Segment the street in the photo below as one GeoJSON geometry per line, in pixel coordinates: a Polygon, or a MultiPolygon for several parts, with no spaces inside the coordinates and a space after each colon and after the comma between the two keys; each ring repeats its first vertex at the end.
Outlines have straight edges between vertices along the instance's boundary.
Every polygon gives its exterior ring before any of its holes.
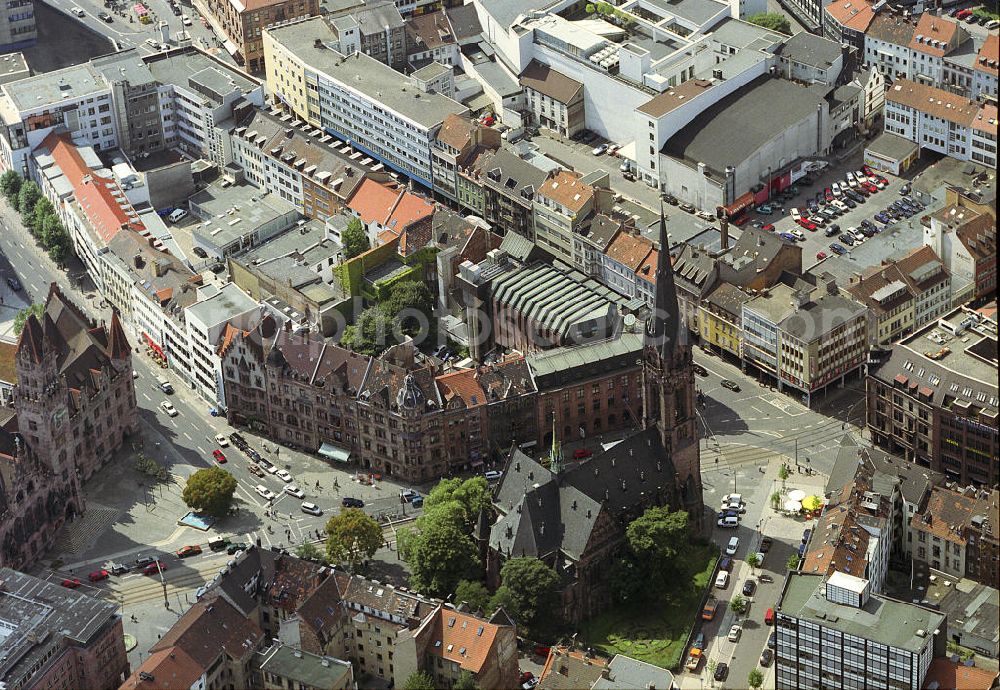
{"type": "Polygon", "coordinates": [[[183,26],[182,17],[174,15],[167,0],[143,0],[142,4],[146,6],[154,20],[147,24],[140,23],[134,16],[131,3],[126,3],[121,13],[105,8],[101,0],[47,0],[48,4],[95,31],[117,42],[121,49],[135,47],[144,53],[156,53],[145,41],[149,39],[163,41],[158,26],[160,20],[166,21],[169,31],[169,38],[174,43],[180,31],[186,31],[197,46],[206,50],[216,57],[232,64],[233,60],[221,46],[221,40],[217,41],[211,27],[202,23],[198,10],[188,4],[181,5],[184,14],[190,18],[191,26],[183,26]],[[112,15],[112,22],[107,23],[98,18],[98,14],[105,11],[112,15]],[[85,16],[78,18],[69,12],[77,6],[85,11],[85,16]]]}

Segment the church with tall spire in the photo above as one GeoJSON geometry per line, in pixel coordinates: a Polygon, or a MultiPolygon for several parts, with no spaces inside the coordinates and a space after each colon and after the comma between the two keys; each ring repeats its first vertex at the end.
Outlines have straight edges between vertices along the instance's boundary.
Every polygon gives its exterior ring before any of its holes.
{"type": "Polygon", "coordinates": [[[643,373],[643,427],[657,429],[664,449],[676,472],[677,497],[680,504],[674,507],[688,511],[692,526],[700,527],[704,517],[700,460],[700,446],[697,433],[694,376],[691,346],[688,341],[686,327],[680,315],[665,220],[661,209],[654,309],[649,318],[644,336],[643,373]]]}

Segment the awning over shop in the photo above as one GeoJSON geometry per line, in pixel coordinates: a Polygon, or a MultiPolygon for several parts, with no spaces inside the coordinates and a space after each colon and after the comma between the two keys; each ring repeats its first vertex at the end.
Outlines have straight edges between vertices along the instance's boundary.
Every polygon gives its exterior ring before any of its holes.
{"type": "Polygon", "coordinates": [[[323,443],[320,447],[318,451],[320,455],[338,462],[347,463],[350,459],[350,451],[342,449],[327,443],[323,443]]]}
{"type": "Polygon", "coordinates": [[[751,191],[740,196],[731,204],[724,207],[726,214],[731,217],[739,213],[754,203],[754,196],[751,191]]]}
{"type": "Polygon", "coordinates": [[[148,345],[158,354],[166,360],[166,356],[162,349],[147,333],[143,332],[143,335],[148,345]]]}
{"type": "Polygon", "coordinates": [[[223,45],[226,50],[231,55],[235,57],[238,52],[238,48],[235,43],[229,40],[225,40],[223,45]]]}

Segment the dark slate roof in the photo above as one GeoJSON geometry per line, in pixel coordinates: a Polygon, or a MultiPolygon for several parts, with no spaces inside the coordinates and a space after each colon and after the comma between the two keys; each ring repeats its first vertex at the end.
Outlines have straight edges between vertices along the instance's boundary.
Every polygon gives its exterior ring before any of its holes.
{"type": "Polygon", "coordinates": [[[779,55],[788,60],[821,69],[826,69],[832,66],[833,62],[841,57],[842,49],[838,42],[806,32],[799,32],[787,40],[779,49],[779,55]]]}
{"type": "Polygon", "coordinates": [[[655,278],[656,292],[653,312],[647,324],[645,342],[646,346],[656,346],[660,351],[664,361],[670,361],[673,350],[686,344],[687,329],[681,320],[674,279],[674,271],[669,251],[668,235],[666,229],[666,222],[661,207],[657,264],[655,278]]]}
{"type": "Polygon", "coordinates": [[[657,429],[651,427],[634,434],[612,447],[557,475],[515,448],[508,461],[503,478],[494,498],[494,505],[502,515],[491,530],[490,547],[504,554],[542,557],[557,552],[573,562],[584,553],[601,510],[614,517],[633,513],[643,504],[667,502],[673,496],[675,470],[662,445],[657,429]],[[650,500],[658,495],[661,500],[650,500]]]}
{"type": "Polygon", "coordinates": [[[851,434],[845,434],[841,441],[839,449],[826,486],[826,492],[828,496],[842,491],[844,487],[854,482],[859,469],[863,464],[873,472],[872,486],[885,487],[898,483],[903,498],[910,503],[918,505],[925,494],[935,485],[943,485],[946,479],[943,474],[906,461],[880,449],[858,444],[851,434]]]}
{"type": "Polygon", "coordinates": [[[476,6],[471,3],[454,7],[444,9],[450,23],[455,40],[460,42],[464,39],[473,38],[481,34],[482,30],[475,7],[476,6]]]}

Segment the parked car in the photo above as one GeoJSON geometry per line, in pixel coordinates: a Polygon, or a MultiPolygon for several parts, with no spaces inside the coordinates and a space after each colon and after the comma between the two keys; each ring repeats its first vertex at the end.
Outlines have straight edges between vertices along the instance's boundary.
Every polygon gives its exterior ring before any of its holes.
{"type": "Polygon", "coordinates": [[[721,528],[728,529],[738,528],[740,524],[739,516],[727,516],[717,520],[717,526],[721,528]]]}
{"type": "Polygon", "coordinates": [[[840,231],[840,226],[837,224],[831,224],[825,231],[824,233],[826,237],[831,237],[837,235],[840,231]]]}
{"type": "Polygon", "coordinates": [[[245,439],[242,435],[237,432],[235,432],[229,435],[230,441],[238,448],[244,448],[248,445],[245,439]]]}
{"type": "Polygon", "coordinates": [[[11,276],[6,279],[6,281],[11,290],[16,292],[22,290],[22,285],[16,277],[11,276]]]}
{"type": "Polygon", "coordinates": [[[278,469],[274,473],[278,478],[287,483],[293,482],[293,477],[287,470],[283,469],[278,469]]]}
{"type": "Polygon", "coordinates": [[[227,461],[226,457],[221,450],[216,449],[212,451],[213,458],[220,464],[225,464],[227,461]]]}
{"type": "Polygon", "coordinates": [[[765,648],[762,652],[760,658],[760,665],[763,667],[769,667],[773,660],[773,651],[769,648],[765,648]]]}
{"type": "Polygon", "coordinates": [[[591,151],[594,156],[600,156],[606,153],[608,149],[608,144],[600,144],[591,151]]]}
{"type": "Polygon", "coordinates": [[[742,590],[743,595],[747,596],[751,596],[755,593],[756,589],[756,582],[752,579],[747,579],[744,583],[742,590]]]}
{"type": "Polygon", "coordinates": [[[779,237],[784,240],[788,242],[794,243],[797,241],[796,237],[788,232],[779,233],[779,237]]]}
{"type": "Polygon", "coordinates": [[[705,648],[705,636],[704,632],[700,631],[694,637],[692,642],[691,647],[695,649],[704,650],[705,648]]]}
{"type": "Polygon", "coordinates": [[[738,624],[733,624],[731,627],[727,636],[728,641],[733,642],[738,642],[740,638],[742,630],[741,626],[738,624]]]}
{"type": "Polygon", "coordinates": [[[716,588],[721,589],[726,589],[729,583],[730,577],[729,572],[725,571],[719,571],[715,579],[714,584],[716,588]]]}
{"type": "Polygon", "coordinates": [[[762,539],[759,546],[759,551],[763,553],[767,553],[770,549],[773,544],[773,538],[764,536],[762,539]]]}
{"type": "Polygon", "coordinates": [[[833,253],[839,255],[843,255],[847,253],[847,249],[846,249],[841,245],[837,243],[832,243],[829,247],[833,253]]]}
{"type": "Polygon", "coordinates": [[[305,494],[300,488],[294,485],[288,485],[284,487],[284,493],[292,496],[298,498],[304,498],[305,494]]]}
{"type": "Polygon", "coordinates": [[[91,572],[88,576],[89,582],[96,582],[104,580],[109,578],[110,574],[108,570],[101,569],[96,571],[91,572]]]}
{"type": "Polygon", "coordinates": [[[848,246],[854,246],[855,242],[854,238],[852,236],[845,233],[842,233],[838,238],[841,242],[848,246]]]}
{"type": "Polygon", "coordinates": [[[489,470],[483,473],[485,478],[488,482],[495,482],[500,480],[502,476],[502,472],[497,470],[489,470]]]}
{"type": "Polygon", "coordinates": [[[239,542],[228,544],[226,550],[228,555],[234,555],[237,553],[248,549],[249,545],[245,543],[239,542]]]}
{"type": "Polygon", "coordinates": [[[741,390],[740,386],[734,382],[729,380],[723,379],[720,383],[721,386],[730,390],[734,392],[740,392],[741,390]]]}
{"type": "Polygon", "coordinates": [[[160,561],[155,561],[147,566],[141,571],[145,575],[155,575],[159,573],[168,569],[166,564],[160,561]]]}
{"type": "Polygon", "coordinates": [[[155,562],[157,560],[153,557],[147,556],[140,556],[135,559],[136,568],[137,567],[141,568],[155,562]]]}
{"type": "Polygon", "coordinates": [[[684,211],[688,213],[693,213],[697,210],[692,204],[685,202],[679,204],[679,207],[684,211]]]}
{"type": "Polygon", "coordinates": [[[85,16],[86,12],[82,8],[78,7],[74,7],[70,10],[74,15],[81,18],[85,16]]]}
{"type": "Polygon", "coordinates": [[[758,580],[763,583],[773,583],[773,578],[769,574],[763,573],[758,576],[758,580]]]}
{"type": "Polygon", "coordinates": [[[77,578],[66,578],[61,581],[61,585],[64,587],[73,589],[78,587],[83,583],[77,578]]]}
{"type": "Polygon", "coordinates": [[[726,555],[735,555],[738,549],[739,545],[739,537],[731,537],[729,541],[725,550],[726,555]]]}
{"type": "Polygon", "coordinates": [[[202,549],[200,545],[186,545],[176,551],[176,556],[181,559],[187,558],[193,556],[199,555],[202,553],[202,549]]]}
{"type": "Polygon", "coordinates": [[[99,19],[106,23],[113,23],[113,17],[107,12],[102,11],[97,14],[99,19]]]}
{"type": "Polygon", "coordinates": [[[772,224],[765,224],[761,229],[766,232],[772,232],[775,230],[775,226],[772,224]]]}
{"type": "Polygon", "coordinates": [[[266,487],[259,484],[255,486],[255,492],[263,498],[269,501],[275,499],[275,494],[266,487]]]}
{"type": "Polygon", "coordinates": [[[341,502],[343,507],[348,508],[364,508],[365,504],[363,500],[355,498],[349,497],[344,497],[341,502]]]}
{"type": "Polygon", "coordinates": [[[764,621],[766,625],[773,625],[774,621],[774,612],[773,608],[768,608],[765,614],[764,621]]]}
{"type": "Polygon", "coordinates": [[[720,559],[719,565],[719,569],[722,570],[730,571],[732,567],[733,563],[732,557],[725,556],[720,559]]]}
{"type": "Polygon", "coordinates": [[[717,664],[714,674],[714,680],[720,682],[727,680],[729,669],[728,664],[724,662],[717,664]]]}

